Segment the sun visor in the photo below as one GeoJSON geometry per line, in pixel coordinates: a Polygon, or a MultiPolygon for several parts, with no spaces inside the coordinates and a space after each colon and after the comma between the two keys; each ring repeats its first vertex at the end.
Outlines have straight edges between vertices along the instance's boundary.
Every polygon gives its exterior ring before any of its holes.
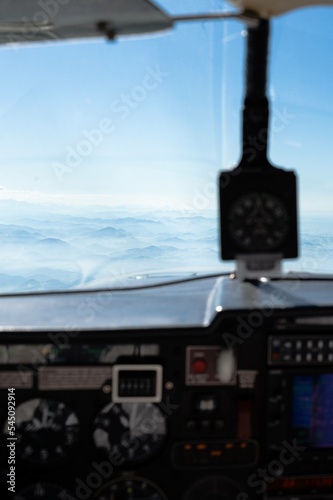
{"type": "Polygon", "coordinates": [[[333,5],[333,0],[228,0],[231,4],[237,7],[241,10],[249,10],[255,12],[260,15],[260,17],[266,18],[275,16],[289,12],[289,11],[304,7],[311,6],[318,6],[333,5]]]}
{"type": "Polygon", "coordinates": [[[0,44],[34,42],[38,41],[76,39],[105,36],[111,39],[118,36],[154,32],[172,28],[172,21],[166,14],[150,1],[146,0],[0,0],[0,44]]]}

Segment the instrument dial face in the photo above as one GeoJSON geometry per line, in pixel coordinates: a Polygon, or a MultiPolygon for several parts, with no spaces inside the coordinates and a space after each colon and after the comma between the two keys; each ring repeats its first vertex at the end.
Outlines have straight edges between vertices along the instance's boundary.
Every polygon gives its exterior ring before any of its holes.
{"type": "Polygon", "coordinates": [[[49,483],[42,483],[40,482],[33,485],[27,487],[20,491],[17,495],[13,497],[13,500],[63,500],[67,498],[71,498],[69,492],[65,488],[49,483]]]}
{"type": "Polygon", "coordinates": [[[110,403],[100,411],[95,420],[93,436],[96,447],[104,451],[107,455],[119,453],[123,457],[127,463],[135,463],[144,461],[148,459],[159,449],[163,442],[166,434],[166,426],[165,419],[159,407],[151,403],[124,403],[120,404],[110,403]]]}
{"type": "Polygon", "coordinates": [[[284,203],[277,197],[267,192],[250,192],[238,198],[231,207],[227,221],[229,234],[232,238],[244,251],[255,252],[267,252],[272,251],[278,247],[284,240],[287,234],[289,227],[289,220],[288,211],[284,203]]]}
{"type": "MultiPolygon", "coordinates": [[[[23,460],[37,466],[48,465],[63,460],[78,441],[79,429],[79,421],[75,413],[70,410],[66,404],[60,401],[48,399],[36,399],[25,401],[16,408],[16,420],[17,454],[23,460]]],[[[6,422],[4,429],[5,435],[8,431],[8,423],[6,422]]]]}
{"type": "Polygon", "coordinates": [[[154,484],[146,480],[139,478],[132,478],[128,479],[122,479],[116,480],[111,483],[106,488],[97,498],[97,500],[167,500],[163,492],[154,484]]]}
{"type": "Polygon", "coordinates": [[[240,486],[229,479],[220,475],[221,476],[210,476],[200,479],[192,484],[182,498],[182,500],[233,500],[241,497],[243,490],[240,486]]]}

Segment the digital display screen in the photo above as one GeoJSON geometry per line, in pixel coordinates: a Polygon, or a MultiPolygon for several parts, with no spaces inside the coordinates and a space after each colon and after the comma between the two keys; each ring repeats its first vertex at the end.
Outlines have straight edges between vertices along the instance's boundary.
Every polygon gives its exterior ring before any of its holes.
{"type": "Polygon", "coordinates": [[[317,477],[308,477],[304,478],[300,477],[293,477],[278,479],[271,483],[267,483],[266,488],[267,492],[275,492],[280,490],[287,491],[301,491],[308,492],[312,489],[321,490],[327,490],[332,491],[333,485],[333,476],[319,476],[317,477]]]}
{"type": "Polygon", "coordinates": [[[298,444],[303,445],[309,448],[333,448],[333,373],[328,374],[295,376],[293,380],[292,424],[292,433],[298,444]]]}

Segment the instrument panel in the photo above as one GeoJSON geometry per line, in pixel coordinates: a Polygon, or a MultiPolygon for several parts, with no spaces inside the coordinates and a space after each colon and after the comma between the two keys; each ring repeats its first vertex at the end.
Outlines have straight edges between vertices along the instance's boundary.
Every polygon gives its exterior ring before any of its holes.
{"type": "Polygon", "coordinates": [[[47,332],[21,333],[3,334],[0,350],[1,485],[6,487],[8,469],[7,462],[10,439],[11,421],[7,414],[6,399],[9,387],[15,388],[15,451],[16,489],[12,496],[13,500],[80,500],[239,500],[293,498],[302,496],[301,484],[311,479],[313,500],[327,499],[333,480],[330,467],[333,462],[333,427],[330,416],[322,416],[323,409],[329,413],[331,406],[324,402],[333,392],[333,371],[329,362],[333,339],[330,327],[299,326],[292,317],[281,319],[281,313],[252,328],[251,335],[244,336],[244,318],[232,314],[216,321],[210,328],[191,328],[136,331],[84,332],[69,342],[50,343],[47,332]],[[315,408],[320,429],[308,422],[305,426],[311,408],[315,408]],[[288,463],[276,466],[287,453],[288,463]],[[264,470],[269,480],[262,480],[260,473],[264,470]],[[295,438],[300,449],[292,450],[295,438]],[[297,355],[299,346],[302,353],[302,363],[297,355]],[[308,362],[311,351],[316,362],[308,362]],[[310,344],[309,339],[316,336],[319,340],[310,344]],[[308,401],[302,401],[306,390],[308,401]]]}

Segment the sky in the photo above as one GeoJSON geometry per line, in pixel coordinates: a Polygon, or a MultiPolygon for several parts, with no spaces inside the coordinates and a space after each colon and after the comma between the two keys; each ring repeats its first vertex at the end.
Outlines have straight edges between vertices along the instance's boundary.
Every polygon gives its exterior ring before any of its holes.
{"type": "MultiPolygon", "coordinates": [[[[70,203],[81,202],[83,193],[87,198],[118,203],[176,207],[186,205],[195,208],[215,208],[217,199],[210,186],[215,183],[219,171],[237,164],[240,153],[240,112],[242,103],[245,33],[243,24],[233,21],[178,24],[174,30],[162,34],[124,39],[111,43],[102,40],[79,43],[59,43],[0,49],[1,90],[0,97],[0,135],[2,143],[0,165],[0,197],[33,197],[37,200],[65,198],[70,203]],[[205,190],[212,193],[200,204],[192,200],[203,197],[205,190]]],[[[300,178],[301,210],[312,212],[332,212],[331,139],[333,102],[329,75],[333,71],[331,54],[333,7],[305,9],[274,20],[272,28],[269,94],[271,99],[271,140],[270,155],[272,163],[297,170],[300,178]]],[[[227,2],[215,0],[159,0],[160,7],[173,14],[231,9],[227,2]]]]}
{"type": "Polygon", "coordinates": [[[50,195],[66,194],[74,200],[76,195],[87,194],[90,200],[92,194],[100,197],[106,194],[116,202],[173,205],[175,200],[180,203],[191,194],[190,186],[198,186],[205,181],[207,173],[216,174],[220,147],[219,140],[221,69],[220,65],[222,50],[214,41],[216,26],[209,27],[196,24],[154,38],[127,39],[108,44],[104,41],[75,44],[61,44],[0,51],[0,68],[7,78],[3,80],[0,101],[0,134],[2,138],[2,153],[0,163],[0,184],[8,190],[36,191],[50,195]],[[219,108],[215,108],[215,96],[219,108]]]}
{"type": "MultiPolygon", "coordinates": [[[[177,24],[173,30],[149,36],[122,38],[113,43],[102,40],[36,45],[0,47],[0,130],[1,146],[0,169],[0,201],[9,213],[7,200],[36,203],[50,211],[51,204],[72,215],[79,206],[117,207],[134,217],[141,209],[146,214],[171,209],[182,215],[187,211],[196,214],[208,211],[213,225],[206,231],[215,231],[218,204],[217,189],[218,172],[236,166],[240,158],[241,126],[246,31],[242,23],[234,21],[177,24]]],[[[271,104],[271,136],[269,154],[272,164],[297,171],[299,182],[300,227],[305,235],[304,252],[311,252],[311,238],[330,235],[330,216],[333,211],[333,182],[332,159],[333,102],[331,80],[333,72],[332,43],[333,7],[315,7],[294,12],[274,20],[272,26],[268,92],[271,104]]],[[[159,5],[172,15],[234,9],[224,0],[158,0],[159,5]]],[[[214,253],[219,250],[215,240],[214,253]]]]}
{"type": "MultiPolygon", "coordinates": [[[[236,166],[240,155],[240,112],[242,103],[245,33],[243,24],[234,21],[214,22],[178,24],[174,30],[162,34],[124,39],[111,43],[101,40],[78,43],[59,43],[0,49],[1,92],[0,97],[0,135],[2,144],[0,166],[0,197],[65,200],[69,203],[80,203],[85,195],[87,204],[93,199],[101,203],[177,207],[187,206],[215,210],[218,196],[211,186],[220,170],[236,166]]],[[[269,90],[271,101],[271,140],[270,155],[272,163],[297,170],[300,178],[300,203],[302,211],[317,212],[333,211],[331,163],[332,98],[330,78],[333,62],[331,54],[333,7],[300,10],[273,21],[271,45],[272,49],[269,90]]],[[[159,0],[160,7],[172,14],[232,9],[226,2],[217,0],[159,0]]]]}

